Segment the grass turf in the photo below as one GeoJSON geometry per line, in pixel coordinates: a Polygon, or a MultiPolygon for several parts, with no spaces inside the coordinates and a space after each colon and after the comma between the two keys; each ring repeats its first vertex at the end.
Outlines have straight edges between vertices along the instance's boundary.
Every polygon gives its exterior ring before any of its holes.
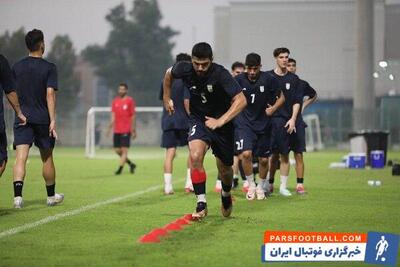
{"type": "MultiPolygon", "coordinates": [[[[327,169],[330,162],[340,160],[344,152],[334,151],[309,153],[305,155],[306,169],[305,185],[309,193],[305,196],[282,197],[275,194],[266,201],[247,201],[240,189],[234,192],[235,197],[234,210],[231,219],[221,217],[219,196],[213,192],[216,174],[214,159],[209,152],[206,161],[209,215],[205,220],[187,227],[182,231],[173,233],[158,244],[138,244],[137,239],[154,228],[161,227],[186,213],[192,212],[195,206],[194,196],[183,192],[183,180],[186,173],[186,151],[181,149],[175,162],[174,179],[175,195],[165,197],[162,193],[162,179],[163,151],[157,148],[131,148],[131,157],[138,165],[137,172],[131,176],[126,167],[122,176],[112,175],[118,163],[116,158],[85,160],[83,149],[60,148],[55,151],[55,161],[57,169],[57,192],[63,192],[66,197],[64,205],[49,208],[45,206],[46,193],[41,173],[40,157],[32,155],[27,168],[27,175],[23,193],[25,206],[22,210],[13,210],[12,205],[12,194],[11,167],[13,160],[12,156],[6,171],[0,181],[0,232],[54,215],[106,200],[140,191],[159,184],[159,189],[52,222],[0,239],[0,266],[243,266],[262,266],[260,250],[265,230],[282,230],[356,232],[380,231],[400,234],[400,193],[400,177],[391,176],[391,169],[367,170],[327,169]],[[372,187],[366,183],[371,179],[382,180],[382,187],[372,187]]],[[[274,263],[274,266],[366,266],[362,263],[274,263]]],[[[289,187],[293,192],[295,184],[295,173],[292,167],[289,187]]],[[[389,158],[400,158],[400,153],[390,153],[389,158]]]]}

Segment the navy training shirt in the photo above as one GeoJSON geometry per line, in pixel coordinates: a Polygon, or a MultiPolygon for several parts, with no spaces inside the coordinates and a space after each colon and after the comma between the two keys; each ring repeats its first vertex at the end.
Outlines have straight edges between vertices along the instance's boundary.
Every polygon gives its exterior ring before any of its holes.
{"type": "MultiPolygon", "coordinates": [[[[267,72],[268,73],[273,76],[278,80],[279,86],[283,93],[285,97],[285,101],[283,105],[274,113],[273,117],[282,117],[288,120],[291,118],[293,110],[293,105],[297,103],[301,105],[303,100],[303,93],[304,89],[302,84],[300,84],[300,78],[295,74],[288,72],[282,76],[275,73],[273,69],[267,72]]],[[[300,109],[299,115],[301,111],[300,109]]]]}
{"type": "MultiPolygon", "coordinates": [[[[186,87],[181,79],[175,79],[172,84],[171,93],[171,99],[173,100],[175,112],[170,116],[164,107],[163,111],[161,123],[162,129],[163,131],[172,130],[186,130],[189,128],[188,115],[185,109],[184,104],[184,99],[190,99],[189,89],[186,87]]],[[[159,99],[163,101],[163,84],[161,84],[159,99]]]]}
{"type": "Polygon", "coordinates": [[[13,78],[11,69],[7,60],[4,56],[0,54],[0,86],[1,84],[0,93],[0,132],[4,131],[5,129],[4,117],[3,96],[3,91],[7,94],[13,91],[15,91],[15,83],[13,78]]]}
{"type": "MultiPolygon", "coordinates": [[[[307,96],[307,97],[312,98],[316,95],[316,92],[310,85],[307,81],[303,80],[300,79],[299,84],[300,82],[300,87],[304,88],[303,89],[303,98],[307,96]]],[[[300,114],[298,115],[298,119],[296,119],[300,122],[301,121],[303,121],[302,113],[301,112],[303,105],[303,100],[301,103],[300,110],[300,114]]],[[[297,121],[296,120],[296,125],[297,123],[297,121]]]]}
{"type": "Polygon", "coordinates": [[[49,124],[50,120],[47,105],[46,94],[47,96],[47,88],[50,87],[56,90],[58,89],[57,74],[57,70],[55,64],[49,62],[42,58],[31,57],[29,56],[16,63],[13,67],[13,74],[16,81],[16,85],[18,97],[23,114],[25,115],[29,123],[40,124],[49,124]]]}
{"type": "Polygon", "coordinates": [[[203,76],[198,76],[193,67],[192,63],[188,62],[177,62],[172,69],[172,76],[176,79],[182,79],[185,85],[189,88],[190,96],[190,117],[194,117],[204,122],[206,116],[212,117],[217,119],[223,115],[230,108],[232,99],[236,95],[242,91],[240,86],[227,70],[222,66],[215,63],[212,63],[207,73],[203,76]]]}
{"type": "Polygon", "coordinates": [[[234,77],[242,88],[244,94],[247,100],[247,106],[238,116],[235,120],[235,125],[239,127],[244,124],[256,132],[261,133],[265,131],[270,120],[265,111],[269,104],[273,103],[281,95],[281,90],[277,79],[268,73],[261,71],[256,81],[250,81],[246,72],[234,77]]]}

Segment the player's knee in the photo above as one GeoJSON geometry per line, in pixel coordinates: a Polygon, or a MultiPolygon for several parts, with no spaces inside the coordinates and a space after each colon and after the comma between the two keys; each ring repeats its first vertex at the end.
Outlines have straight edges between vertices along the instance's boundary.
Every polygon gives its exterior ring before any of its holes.
{"type": "Polygon", "coordinates": [[[301,164],[303,164],[303,154],[301,153],[295,153],[295,159],[296,163],[301,164]]]}
{"type": "Polygon", "coordinates": [[[280,157],[281,163],[283,163],[284,164],[289,163],[289,155],[285,154],[281,154],[280,157]]]}
{"type": "Polygon", "coordinates": [[[267,167],[268,165],[269,159],[267,158],[259,158],[259,164],[264,167],[267,167]]]}
{"type": "Polygon", "coordinates": [[[190,157],[193,167],[201,167],[203,159],[203,153],[202,153],[199,151],[191,151],[190,156],[190,157]]]}
{"type": "Polygon", "coordinates": [[[4,162],[0,164],[0,177],[1,177],[6,167],[6,161],[2,161],[4,162]]]}
{"type": "Polygon", "coordinates": [[[242,159],[247,161],[251,161],[252,159],[252,152],[250,151],[245,151],[240,155],[242,155],[242,159]]]}
{"type": "Polygon", "coordinates": [[[233,171],[231,166],[220,165],[219,167],[218,165],[218,170],[221,177],[227,177],[231,175],[233,171]]]}

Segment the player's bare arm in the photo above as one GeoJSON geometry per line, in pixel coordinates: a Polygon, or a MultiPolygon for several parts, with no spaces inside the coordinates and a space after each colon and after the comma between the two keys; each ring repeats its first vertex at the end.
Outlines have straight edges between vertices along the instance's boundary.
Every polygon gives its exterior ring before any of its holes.
{"type": "Polygon", "coordinates": [[[272,116],[276,110],[280,108],[284,103],[285,101],[285,97],[282,91],[280,95],[280,96],[272,106],[270,105],[268,105],[267,109],[265,111],[267,116],[272,116]]]}
{"type": "Polygon", "coordinates": [[[303,103],[302,111],[301,112],[303,113],[306,107],[315,102],[318,97],[316,93],[315,96],[311,98],[306,99],[303,103]]]}
{"type": "Polygon", "coordinates": [[[20,108],[20,103],[19,105],[18,97],[15,91],[14,91],[7,94],[6,95],[7,98],[10,104],[14,110],[17,116],[21,121],[20,125],[25,125],[27,121],[26,117],[23,114],[20,108]]]}
{"type": "Polygon", "coordinates": [[[48,87],[46,97],[49,115],[50,120],[49,131],[49,135],[57,139],[58,139],[58,137],[56,131],[56,118],[55,114],[56,110],[56,96],[54,88],[48,87]]]}
{"type": "Polygon", "coordinates": [[[300,110],[300,105],[301,104],[297,103],[293,105],[293,110],[292,115],[288,122],[285,124],[285,128],[288,128],[287,131],[290,135],[292,132],[296,132],[296,128],[295,127],[296,123],[296,119],[300,110]]]}
{"type": "Polygon", "coordinates": [[[247,103],[246,97],[244,96],[243,92],[239,93],[233,97],[231,106],[230,107],[227,112],[223,114],[220,118],[217,119],[209,117],[206,117],[206,121],[205,123],[207,127],[213,130],[217,128],[221,127],[230,121],[236,116],[246,107],[247,103]]]}
{"type": "Polygon", "coordinates": [[[173,79],[172,74],[171,72],[172,68],[169,68],[166,72],[163,83],[163,100],[165,109],[167,110],[170,115],[174,113],[174,107],[173,102],[171,98],[171,91],[173,79]]]}

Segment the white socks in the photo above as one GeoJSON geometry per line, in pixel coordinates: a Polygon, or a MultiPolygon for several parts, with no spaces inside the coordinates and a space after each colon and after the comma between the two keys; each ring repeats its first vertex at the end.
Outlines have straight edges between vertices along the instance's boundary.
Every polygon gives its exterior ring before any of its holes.
{"type": "Polygon", "coordinates": [[[192,189],[193,187],[191,179],[191,172],[189,167],[187,170],[187,176],[185,186],[185,188],[189,188],[192,189]]]}
{"type": "Polygon", "coordinates": [[[248,182],[250,187],[255,187],[255,185],[254,174],[252,174],[248,176],[246,174],[246,178],[248,182]]]}
{"type": "Polygon", "coordinates": [[[198,202],[202,202],[206,203],[206,195],[204,194],[199,194],[201,195],[196,195],[197,199],[197,204],[198,202]]]}
{"type": "Polygon", "coordinates": [[[287,184],[288,176],[285,176],[281,175],[280,178],[281,180],[280,189],[287,189],[287,184]]]}

